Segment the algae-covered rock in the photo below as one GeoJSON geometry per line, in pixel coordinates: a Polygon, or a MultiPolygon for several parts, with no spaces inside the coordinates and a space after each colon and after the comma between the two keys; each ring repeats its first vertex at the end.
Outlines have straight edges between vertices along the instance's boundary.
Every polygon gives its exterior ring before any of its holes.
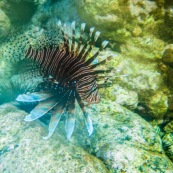
{"type": "Polygon", "coordinates": [[[133,110],[134,109],[136,108],[139,101],[138,98],[138,94],[134,91],[132,91],[117,84],[113,85],[112,87],[100,90],[100,92],[103,97],[113,101],[116,103],[126,107],[133,110]]]}
{"type": "Polygon", "coordinates": [[[120,43],[126,42],[127,39],[131,38],[132,35],[139,36],[145,31],[148,30],[150,33],[151,29],[153,32],[155,27],[156,28],[157,23],[151,15],[152,14],[154,13],[157,8],[157,5],[155,1],[143,0],[108,0],[85,0],[87,1],[78,0],[77,4],[78,8],[78,12],[81,18],[89,24],[98,27],[102,32],[105,37],[115,41],[122,42],[120,43]]]}
{"type": "MultiPolygon", "coordinates": [[[[78,3],[77,3],[79,15],[85,22],[92,26],[96,26],[97,29],[101,31],[103,37],[110,40],[110,44],[115,50],[120,49],[119,57],[119,62],[116,68],[119,68],[122,72],[121,74],[129,76],[115,80],[114,79],[114,83],[118,83],[124,89],[128,92],[134,92],[138,95],[138,99],[143,103],[150,109],[151,115],[149,116],[155,115],[153,117],[162,118],[169,107],[167,103],[168,91],[167,87],[163,81],[163,78],[158,67],[158,62],[161,61],[163,51],[165,46],[165,42],[161,39],[160,34],[164,29],[164,17],[163,2],[144,0],[141,1],[137,0],[133,0],[119,1],[121,0],[111,1],[110,0],[104,1],[92,0],[82,1],[78,0],[78,3]],[[157,104],[153,102],[155,100],[147,101],[156,96],[163,99],[158,99],[157,104]],[[158,105],[163,105],[159,108],[158,105]],[[159,92],[163,90],[163,93],[159,92]]],[[[107,89],[107,98],[115,101],[118,96],[114,96],[112,89],[107,89]]],[[[128,100],[125,95],[123,99],[128,100]]]]}
{"type": "Polygon", "coordinates": [[[27,123],[23,121],[26,114],[25,112],[21,111],[14,107],[10,105],[2,105],[0,111],[1,120],[0,145],[0,158],[1,172],[5,173],[9,172],[13,172],[17,173],[24,172],[40,173],[44,172],[51,173],[56,172],[60,173],[61,172],[65,173],[74,172],[78,173],[81,172],[89,172],[104,173],[109,172],[105,165],[100,160],[88,153],[83,149],[70,143],[64,138],[64,134],[61,132],[49,140],[46,141],[41,138],[46,132],[43,126],[37,121],[33,123],[27,123]]]}
{"type": "Polygon", "coordinates": [[[164,134],[162,138],[163,146],[166,153],[173,162],[173,120],[172,120],[167,124],[166,125],[163,129],[164,130],[164,134]]]}
{"type": "Polygon", "coordinates": [[[173,120],[171,121],[164,127],[164,131],[167,133],[169,133],[173,132],[173,120]]]}
{"type": "Polygon", "coordinates": [[[171,44],[167,45],[164,49],[165,49],[162,56],[162,61],[168,65],[173,66],[173,44],[171,44]]]}
{"type": "Polygon", "coordinates": [[[104,161],[108,168],[114,172],[150,172],[158,171],[162,172],[170,171],[173,169],[172,164],[167,157],[163,154],[162,143],[160,138],[155,132],[153,128],[144,120],[137,115],[122,107],[116,104],[108,102],[103,103],[105,104],[101,103],[97,108],[100,112],[96,115],[98,116],[93,116],[94,122],[97,122],[95,133],[91,141],[91,145],[97,157],[104,161]],[[100,110],[98,108],[100,105],[100,110]]]}
{"type": "Polygon", "coordinates": [[[134,172],[169,172],[173,169],[173,165],[169,159],[164,154],[162,147],[160,138],[148,123],[137,115],[117,104],[114,104],[103,100],[100,104],[91,107],[87,109],[92,116],[94,127],[94,132],[89,138],[81,115],[77,115],[77,120],[75,130],[70,142],[65,140],[64,122],[61,122],[54,135],[48,140],[43,140],[42,137],[47,133],[42,123],[38,121],[29,123],[23,121],[24,117],[26,113],[8,104],[1,106],[0,111],[1,118],[0,121],[1,125],[0,142],[1,153],[0,158],[1,169],[3,173],[10,172],[30,172],[34,173],[45,172],[49,173],[52,172],[94,172],[98,173],[115,172],[125,172],[129,173],[134,172]]]}
{"type": "Polygon", "coordinates": [[[160,92],[158,91],[155,95],[151,96],[147,103],[148,106],[155,116],[156,115],[158,117],[162,117],[166,112],[168,108],[168,96],[164,93],[161,91],[160,92]],[[158,109],[155,108],[158,107],[158,109]]]}
{"type": "Polygon", "coordinates": [[[104,97],[112,100],[123,105],[127,105],[128,108],[135,108],[140,101],[147,106],[150,112],[152,112],[151,116],[159,118],[162,118],[168,109],[169,106],[168,101],[168,89],[166,86],[159,68],[157,62],[161,58],[164,45],[163,41],[156,39],[150,39],[146,44],[145,40],[137,39],[140,40],[139,44],[128,43],[125,45],[121,46],[122,52],[115,57],[110,60],[107,64],[107,66],[114,67],[114,74],[112,78],[111,77],[112,83],[112,87],[106,89],[102,91],[104,97]],[[160,44],[159,48],[156,49],[154,48],[156,43],[160,44]]]}

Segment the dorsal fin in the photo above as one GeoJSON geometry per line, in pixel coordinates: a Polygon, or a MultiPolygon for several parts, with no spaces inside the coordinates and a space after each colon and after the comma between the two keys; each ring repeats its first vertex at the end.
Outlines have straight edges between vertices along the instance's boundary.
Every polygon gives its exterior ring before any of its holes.
{"type": "Polygon", "coordinates": [[[85,25],[87,24],[83,23],[81,25],[80,37],[78,41],[78,46],[77,44],[76,53],[78,57],[79,51],[83,42],[83,37],[85,29],[85,25]]]}

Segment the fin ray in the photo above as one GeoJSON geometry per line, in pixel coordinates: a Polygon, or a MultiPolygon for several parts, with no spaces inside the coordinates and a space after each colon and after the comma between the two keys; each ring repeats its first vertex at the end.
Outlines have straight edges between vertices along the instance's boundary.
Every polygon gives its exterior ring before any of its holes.
{"type": "Polygon", "coordinates": [[[48,135],[42,138],[46,140],[50,138],[54,132],[61,118],[61,116],[62,114],[58,112],[54,112],[52,116],[51,117],[50,123],[49,126],[49,130],[48,128],[49,132],[48,135]]]}
{"type": "Polygon", "coordinates": [[[23,94],[19,95],[16,99],[17,102],[38,102],[43,101],[53,96],[50,92],[36,92],[28,94],[23,94]]]}
{"type": "Polygon", "coordinates": [[[67,140],[69,140],[70,139],[72,134],[74,130],[75,122],[75,118],[73,113],[69,113],[68,111],[67,120],[66,118],[65,128],[67,140]]]}
{"type": "Polygon", "coordinates": [[[30,113],[30,114],[25,117],[25,121],[32,121],[37,119],[41,117],[47,113],[57,105],[57,100],[58,102],[57,98],[52,98],[50,99],[49,99],[39,103],[30,113]]]}

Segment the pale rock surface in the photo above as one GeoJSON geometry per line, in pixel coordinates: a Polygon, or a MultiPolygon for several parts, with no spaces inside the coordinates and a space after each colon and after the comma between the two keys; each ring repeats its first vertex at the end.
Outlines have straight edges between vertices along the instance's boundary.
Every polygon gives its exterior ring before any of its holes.
{"type": "Polygon", "coordinates": [[[92,106],[86,109],[92,116],[94,127],[94,131],[90,138],[88,136],[87,131],[80,113],[76,116],[77,120],[74,133],[70,141],[66,141],[63,120],[59,125],[53,136],[48,140],[44,140],[41,138],[47,134],[47,127],[40,122],[36,121],[29,123],[24,121],[24,117],[28,114],[9,104],[2,105],[0,108],[0,113],[1,117],[0,121],[1,125],[0,139],[0,166],[1,172],[5,173],[10,172],[20,173],[21,172],[30,172],[34,173],[45,172],[49,173],[58,172],[88,172],[104,173],[111,172],[125,172],[129,173],[134,172],[164,172],[171,173],[173,166],[170,160],[164,154],[160,138],[148,123],[137,115],[117,104],[103,100],[100,104],[92,106]]]}

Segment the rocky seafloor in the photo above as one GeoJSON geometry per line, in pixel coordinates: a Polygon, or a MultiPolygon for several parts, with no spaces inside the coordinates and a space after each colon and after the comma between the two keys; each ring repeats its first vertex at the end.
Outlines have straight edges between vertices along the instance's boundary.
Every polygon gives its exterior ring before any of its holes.
{"type": "MultiPolygon", "coordinates": [[[[64,0],[2,0],[0,3],[0,37],[2,41],[0,47],[3,48],[3,39],[7,36],[10,31],[24,26],[27,29],[33,27],[43,27],[51,24],[53,20],[58,19],[68,23],[75,20],[78,23],[86,22],[89,27],[95,26],[97,30],[101,31],[101,38],[109,40],[109,47],[103,56],[112,55],[114,56],[106,65],[116,70],[112,75],[112,86],[108,88],[100,90],[101,95],[103,99],[101,103],[88,108],[91,112],[94,125],[94,132],[90,138],[88,136],[82,120],[77,122],[77,128],[70,142],[66,141],[64,133],[63,121],[51,139],[45,141],[40,137],[45,136],[47,126],[38,121],[26,124],[23,120],[26,113],[13,105],[12,103],[2,105],[0,111],[1,130],[0,135],[0,168],[1,172],[13,172],[17,173],[24,172],[112,172],[127,172],[131,173],[140,172],[173,172],[173,104],[173,84],[172,80],[173,72],[173,38],[173,14],[172,10],[173,3],[168,0],[105,0],[74,0],[76,1],[64,0]]],[[[11,77],[10,70],[8,76],[4,71],[9,68],[7,62],[1,62],[0,66],[1,82],[1,86],[5,85],[3,81],[7,80],[11,77]]],[[[8,91],[6,95],[3,87],[0,97],[1,100],[10,101],[14,99],[5,99],[6,97],[10,98],[13,93],[8,91]]]]}
{"type": "Polygon", "coordinates": [[[24,117],[27,113],[18,109],[14,106],[10,104],[5,104],[0,107],[1,122],[0,143],[1,154],[0,161],[0,168],[2,172],[14,172],[18,173],[23,172],[50,172],[52,173],[69,172],[104,173],[109,172],[125,172],[129,173],[140,172],[164,172],[171,173],[173,169],[173,165],[170,159],[166,156],[162,147],[162,142],[159,136],[152,127],[152,126],[136,114],[117,104],[109,101],[102,100],[100,104],[88,108],[88,111],[92,116],[94,128],[94,132],[89,138],[82,117],[79,112],[74,133],[70,141],[67,141],[65,137],[64,122],[62,121],[58,127],[54,135],[48,140],[43,140],[42,138],[47,132],[47,128],[42,123],[38,121],[27,123],[23,121],[24,117]]]}

